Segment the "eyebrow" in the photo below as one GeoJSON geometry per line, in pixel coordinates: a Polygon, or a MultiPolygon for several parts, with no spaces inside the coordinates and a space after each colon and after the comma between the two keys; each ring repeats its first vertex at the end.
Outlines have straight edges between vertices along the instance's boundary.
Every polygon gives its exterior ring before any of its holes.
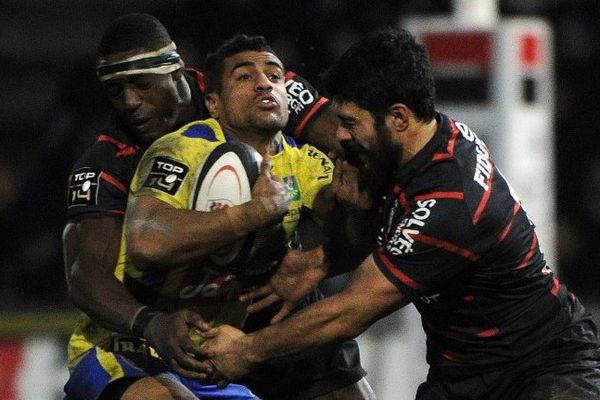
{"type": "MultiPolygon", "coordinates": [[[[252,67],[256,66],[256,62],[250,61],[242,61],[238,63],[237,63],[232,67],[231,72],[232,74],[236,69],[248,66],[252,67]]],[[[265,63],[269,66],[274,66],[282,70],[283,71],[284,70],[283,66],[279,63],[271,60],[272,61],[266,61],[265,63]]]]}

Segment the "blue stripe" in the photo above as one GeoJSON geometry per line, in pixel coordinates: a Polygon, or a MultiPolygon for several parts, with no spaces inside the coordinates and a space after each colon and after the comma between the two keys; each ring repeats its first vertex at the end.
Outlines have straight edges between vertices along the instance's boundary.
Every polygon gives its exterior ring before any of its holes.
{"type": "MultiPolygon", "coordinates": [[[[297,148],[298,146],[296,142],[292,137],[287,135],[283,135],[285,139],[288,144],[289,145],[294,148],[297,148]]],[[[278,149],[278,151],[282,151],[284,149],[282,148],[280,149],[278,149]]]]}
{"type": "Polygon", "coordinates": [[[194,125],[186,129],[182,136],[193,138],[200,138],[205,139],[211,141],[217,141],[215,133],[212,128],[206,125],[202,124],[197,124],[199,125],[194,125]]]}

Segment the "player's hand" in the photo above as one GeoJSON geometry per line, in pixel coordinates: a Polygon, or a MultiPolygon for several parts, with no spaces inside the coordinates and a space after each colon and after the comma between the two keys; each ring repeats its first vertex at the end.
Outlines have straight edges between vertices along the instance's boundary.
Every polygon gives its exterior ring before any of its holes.
{"type": "Polygon", "coordinates": [[[266,154],[261,163],[261,170],[252,190],[252,199],[261,201],[266,211],[271,214],[273,218],[281,216],[287,212],[291,203],[291,196],[287,184],[281,181],[279,177],[271,174],[272,164],[271,156],[266,154]]]}
{"type": "Polygon", "coordinates": [[[241,302],[252,302],[246,310],[250,313],[256,313],[278,302],[283,300],[282,306],[277,314],[271,319],[271,323],[275,323],[286,317],[293,309],[297,303],[318,286],[328,273],[323,263],[324,255],[321,246],[312,250],[304,251],[292,249],[288,250],[279,267],[266,285],[259,287],[240,296],[241,302]]]}
{"type": "Polygon", "coordinates": [[[342,203],[355,208],[366,210],[370,209],[372,205],[372,200],[370,195],[365,191],[360,191],[358,183],[358,168],[350,164],[346,161],[339,157],[336,157],[331,188],[337,199],[342,203]]]}
{"type": "Polygon", "coordinates": [[[210,363],[203,360],[202,355],[204,354],[199,346],[194,343],[190,338],[189,331],[191,327],[200,327],[203,321],[199,315],[189,310],[184,309],[173,313],[163,313],[158,315],[152,319],[146,328],[145,333],[145,337],[154,348],[165,363],[169,365],[174,372],[191,379],[196,379],[205,380],[213,374],[213,367],[210,363]]]}
{"type": "Polygon", "coordinates": [[[199,333],[206,339],[203,345],[203,355],[209,362],[213,364],[215,371],[208,381],[216,384],[220,387],[226,386],[229,382],[247,375],[251,370],[253,365],[247,358],[243,351],[243,346],[242,342],[246,335],[240,330],[229,325],[222,325],[212,328],[205,323],[199,333]]]}

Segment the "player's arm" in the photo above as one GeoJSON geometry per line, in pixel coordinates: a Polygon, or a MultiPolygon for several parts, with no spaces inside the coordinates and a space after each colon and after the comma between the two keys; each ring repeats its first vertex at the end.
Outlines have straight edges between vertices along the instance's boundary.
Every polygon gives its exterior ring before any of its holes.
{"type": "Polygon", "coordinates": [[[291,199],[286,184],[271,176],[270,171],[272,163],[270,157],[265,156],[261,166],[261,172],[252,190],[252,200],[243,204],[216,211],[205,212],[173,207],[165,202],[149,195],[133,196],[128,203],[126,230],[128,237],[128,251],[139,269],[164,269],[176,265],[199,260],[223,246],[259,228],[280,217],[288,210],[291,199]]]}
{"type": "Polygon", "coordinates": [[[376,321],[408,303],[406,297],[387,279],[376,265],[373,257],[369,256],[352,274],[347,287],[340,293],[314,303],[282,321],[250,334],[246,335],[234,328],[227,326],[210,329],[205,325],[205,336],[211,338],[207,343],[206,354],[214,363],[222,375],[227,379],[236,379],[246,374],[256,366],[265,363],[287,358],[321,345],[356,337],[376,321]]]}
{"type": "Polygon", "coordinates": [[[118,256],[122,223],[120,218],[106,216],[98,218],[87,218],[67,223],[63,232],[63,249],[66,279],[71,301],[79,308],[103,326],[107,328],[121,333],[130,334],[130,323],[136,312],[142,305],[132,296],[115,276],[114,271],[118,256]]]}
{"type": "Polygon", "coordinates": [[[170,314],[161,314],[151,320],[142,328],[143,332],[136,332],[132,328],[134,320],[143,306],[114,275],[114,270],[117,260],[121,235],[122,220],[114,217],[102,217],[98,218],[87,218],[67,223],[63,232],[63,246],[66,278],[70,297],[74,304],[104,328],[127,335],[139,336],[149,340],[163,359],[178,373],[193,379],[205,379],[205,366],[190,355],[199,352],[187,335],[190,326],[202,322],[200,316],[190,311],[183,310],[170,314]]]}

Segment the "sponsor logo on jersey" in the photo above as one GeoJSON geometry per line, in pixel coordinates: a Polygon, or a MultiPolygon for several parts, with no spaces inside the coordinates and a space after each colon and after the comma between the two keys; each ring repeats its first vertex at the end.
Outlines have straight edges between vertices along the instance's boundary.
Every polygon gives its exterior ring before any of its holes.
{"type": "Polygon", "coordinates": [[[437,294],[429,295],[422,295],[419,297],[422,302],[426,304],[436,304],[440,302],[440,298],[441,296],[438,292],[437,294]]]}
{"type": "Polygon", "coordinates": [[[312,158],[319,160],[322,168],[322,175],[317,176],[317,180],[327,179],[332,174],[333,170],[333,164],[330,159],[326,157],[323,153],[315,149],[309,149],[307,155],[312,158]]]}
{"type": "Polygon", "coordinates": [[[296,180],[294,176],[287,176],[283,178],[283,182],[288,186],[288,190],[290,194],[292,202],[293,201],[301,200],[300,199],[300,193],[298,185],[296,180]]]}
{"type": "Polygon", "coordinates": [[[188,172],[189,168],[185,165],[179,162],[163,157],[155,157],[150,172],[143,186],[153,188],[164,192],[174,196],[188,172]]]}
{"type": "Polygon", "coordinates": [[[225,273],[208,268],[204,268],[202,271],[203,276],[196,282],[180,289],[179,294],[180,299],[189,299],[197,296],[201,297],[210,298],[224,296],[224,298],[229,300],[234,298],[234,296],[239,290],[239,283],[237,280],[235,275],[227,272],[225,273]]]}
{"type": "Polygon", "coordinates": [[[99,169],[88,167],[84,167],[76,170],[72,174],[69,186],[69,190],[68,207],[76,206],[93,205],[97,204],[97,196],[99,183],[100,171],[99,169]]]}
{"type": "Polygon", "coordinates": [[[412,247],[414,243],[414,237],[420,234],[420,229],[424,227],[427,220],[431,214],[431,209],[436,203],[435,199],[417,201],[417,208],[407,217],[403,219],[397,227],[392,238],[388,242],[386,247],[390,254],[395,255],[409,254],[413,251],[412,247]]]}
{"type": "Polygon", "coordinates": [[[471,142],[474,142],[476,147],[476,162],[473,180],[479,184],[485,191],[489,191],[489,186],[487,182],[491,174],[492,166],[490,159],[490,155],[486,145],[467,125],[457,122],[456,125],[464,138],[471,142]]]}
{"type": "Polygon", "coordinates": [[[285,84],[287,92],[288,102],[288,106],[290,110],[296,114],[300,114],[304,109],[315,101],[315,97],[312,92],[308,89],[302,81],[298,80],[290,79],[285,84]]]}

